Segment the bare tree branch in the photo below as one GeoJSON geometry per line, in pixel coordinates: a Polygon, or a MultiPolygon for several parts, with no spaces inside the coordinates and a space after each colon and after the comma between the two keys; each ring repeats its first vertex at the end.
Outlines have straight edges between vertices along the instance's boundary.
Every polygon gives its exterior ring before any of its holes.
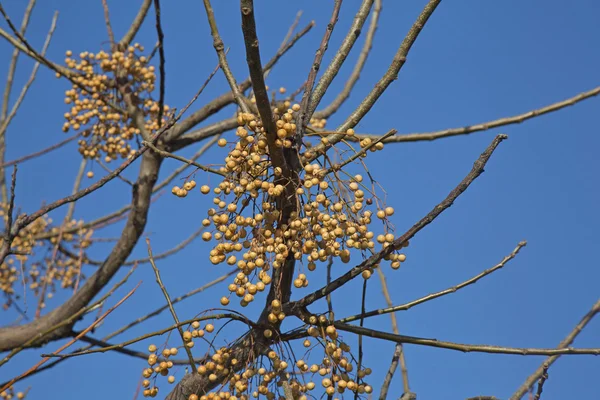
{"type": "MultiPolygon", "coordinates": [[[[397,51],[391,64],[385,74],[355,110],[336,131],[341,133],[357,125],[370,110],[392,82],[396,79],[399,72],[406,61],[407,56],[411,48],[425,25],[442,0],[429,0],[427,4],[411,28],[397,51]]],[[[343,133],[329,137],[329,143],[325,145],[321,143],[304,155],[308,162],[314,159],[320,152],[321,154],[344,138],[343,133]]]]}
{"type": "Polygon", "coordinates": [[[461,181],[457,187],[453,189],[447,197],[423,218],[405,233],[394,241],[392,245],[373,255],[366,260],[335,280],[330,284],[312,293],[297,301],[287,304],[284,308],[288,314],[300,315],[306,306],[334,291],[345,284],[368,268],[372,268],[377,264],[385,257],[391,254],[394,250],[403,247],[407,241],[432,222],[445,210],[451,206],[454,202],[471,184],[484,170],[485,165],[498,145],[508,137],[505,135],[498,135],[474,164],[472,169],[466,177],[461,181]]]}
{"type": "Polygon", "coordinates": [[[131,43],[138,32],[140,28],[146,17],[148,11],[152,3],[152,0],[143,0],[142,4],[139,11],[126,34],[122,38],[119,43],[119,48],[125,48],[131,43]]]}
{"type": "Polygon", "coordinates": [[[502,268],[517,255],[521,248],[525,246],[527,242],[523,241],[516,246],[512,253],[505,257],[500,263],[457,285],[439,292],[433,293],[410,302],[401,305],[370,311],[364,314],[360,314],[342,319],[340,322],[345,323],[368,317],[401,311],[405,311],[415,306],[443,296],[454,293],[465,287],[473,284],[482,278],[502,268]]]}
{"type": "Polygon", "coordinates": [[[157,283],[161,289],[164,296],[167,302],[169,309],[177,327],[179,333],[190,363],[192,373],[196,372],[196,368],[193,356],[189,347],[185,345],[184,333],[183,330],[179,324],[179,319],[174,308],[169,295],[164,285],[160,276],[160,273],[154,261],[153,257],[149,238],[147,238],[146,241],[148,248],[148,254],[150,262],[155,274],[157,283]]]}
{"type": "MultiPolygon", "coordinates": [[[[304,92],[297,117],[296,122],[296,140],[300,143],[305,127],[309,122],[312,114],[310,105],[313,98],[313,87],[324,56],[327,50],[332,33],[337,23],[342,0],[334,0],[334,4],[331,17],[327,26],[319,47],[315,55],[314,60],[304,87],[304,92]]],[[[373,0],[365,0],[362,4],[369,3],[369,7],[366,12],[367,14],[373,0]]],[[[338,55],[343,47],[343,45],[338,52],[338,55]]],[[[333,64],[333,61],[330,65],[329,70],[333,64]]],[[[323,78],[318,82],[321,84],[323,78]]],[[[324,91],[321,93],[321,97],[324,93],[324,91]]]]}
{"type": "Polygon", "coordinates": [[[375,0],[372,10],[370,22],[363,47],[352,72],[346,82],[342,90],[331,103],[321,110],[317,111],[313,114],[313,118],[327,118],[335,113],[348,98],[360,76],[372,47],[374,37],[382,7],[382,0],[375,0]]]}
{"type": "MultiPolygon", "coordinates": [[[[510,398],[510,400],[520,400],[543,374],[546,366],[550,367],[553,363],[557,361],[560,355],[552,355],[546,359],[534,373],[527,378],[527,379],[510,398]]],[[[577,336],[582,332],[585,327],[600,311],[600,298],[592,307],[592,308],[580,321],[574,328],[558,345],[558,349],[564,349],[571,345],[577,336]]]]}
{"type": "Polygon", "coordinates": [[[334,322],[334,325],[337,329],[374,338],[386,340],[398,343],[405,343],[446,349],[464,352],[475,352],[497,354],[522,355],[590,355],[600,355],[600,348],[569,348],[555,349],[533,348],[523,348],[505,347],[490,345],[464,344],[411,336],[393,334],[353,325],[334,322]]]}
{"type": "MultiPolygon", "coordinates": [[[[508,125],[521,123],[527,120],[562,109],[582,101],[596,96],[600,94],[600,86],[572,97],[537,109],[513,116],[498,119],[478,124],[432,132],[424,133],[418,133],[402,134],[395,136],[386,138],[382,141],[386,143],[412,142],[419,141],[429,141],[459,135],[464,135],[508,125]]],[[[357,135],[356,140],[368,137],[374,139],[381,137],[376,135],[357,135]]]]}

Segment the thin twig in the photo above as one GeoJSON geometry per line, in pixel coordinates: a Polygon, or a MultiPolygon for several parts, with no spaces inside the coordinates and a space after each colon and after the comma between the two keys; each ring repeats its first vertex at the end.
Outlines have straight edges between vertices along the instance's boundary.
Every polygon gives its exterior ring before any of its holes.
{"type": "Polygon", "coordinates": [[[165,158],[172,158],[178,160],[187,164],[192,165],[204,171],[216,174],[225,177],[226,173],[213,169],[197,163],[191,160],[175,154],[159,149],[150,142],[143,141],[142,144],[148,147],[153,151],[165,158]]]}
{"type": "Polygon", "coordinates": [[[105,23],[107,30],[108,37],[110,42],[111,48],[114,52],[115,48],[115,38],[110,21],[109,10],[109,8],[106,0],[101,0],[103,8],[105,23]]]}
{"type": "Polygon", "coordinates": [[[182,321],[166,328],[151,332],[115,345],[66,354],[53,355],[51,354],[43,354],[43,356],[54,357],[62,359],[97,353],[102,353],[120,348],[124,348],[130,345],[156,336],[160,336],[166,333],[197,321],[227,319],[232,319],[249,324],[251,322],[237,314],[229,313],[218,314],[206,315],[187,320],[182,321]]]}
{"type": "Polygon", "coordinates": [[[350,163],[363,156],[371,149],[377,145],[378,143],[395,134],[398,131],[395,129],[390,130],[390,131],[378,138],[378,140],[372,141],[369,145],[364,147],[360,150],[347,159],[340,163],[332,165],[325,173],[328,174],[334,171],[338,171],[350,163]]]}
{"type": "Polygon", "coordinates": [[[150,262],[155,274],[157,283],[161,289],[167,303],[172,316],[174,320],[181,337],[182,343],[183,344],[189,359],[190,364],[192,373],[196,372],[196,368],[193,356],[190,348],[186,344],[184,337],[183,329],[179,325],[179,318],[178,318],[172,303],[169,295],[164,285],[160,276],[160,273],[155,263],[153,258],[152,251],[149,238],[147,238],[146,241],[148,248],[148,254],[150,262]]]}
{"type": "Polygon", "coordinates": [[[224,49],[225,49],[224,45],[219,33],[214,14],[210,0],[203,0],[208,21],[213,39],[213,46],[217,54],[219,60],[219,64],[224,74],[232,92],[236,102],[242,111],[246,113],[250,112],[250,110],[243,99],[243,95],[229,66],[224,49]]]}
{"type": "Polygon", "coordinates": [[[373,0],[363,0],[360,7],[355,16],[352,24],[342,43],[314,90],[310,97],[308,113],[308,117],[311,117],[334,79],[337,75],[354,45],[360,35],[363,26],[368,16],[373,4],[373,0]]]}
{"type": "MultiPolygon", "coordinates": [[[[463,126],[465,127],[447,129],[433,132],[402,134],[384,139],[384,143],[416,142],[417,141],[428,141],[460,135],[464,135],[508,125],[521,123],[527,120],[571,106],[582,101],[596,96],[600,94],[600,86],[564,100],[533,110],[513,116],[502,118],[473,125],[463,126]]],[[[361,135],[356,137],[360,139],[368,137],[372,139],[375,139],[381,136],[369,135],[361,135]]]]}
{"type": "MultiPolygon", "coordinates": [[[[380,391],[380,400],[385,400],[394,374],[398,363],[400,361],[403,386],[403,393],[411,393],[409,384],[407,367],[402,344],[397,343],[395,347],[394,354],[387,374],[380,391]]],[[[388,287],[384,272],[383,272],[381,267],[376,268],[381,284],[382,290],[386,303],[390,307],[394,304],[389,293],[388,287]]],[[[399,331],[395,313],[391,313],[390,316],[393,334],[399,334],[399,331]]]]}
{"type": "MultiPolygon", "coordinates": [[[[315,55],[314,60],[304,87],[304,92],[297,117],[297,122],[296,135],[298,143],[301,143],[301,139],[303,134],[304,129],[310,120],[312,113],[309,108],[311,103],[313,92],[314,83],[322,62],[323,58],[328,47],[329,41],[338,20],[339,12],[341,8],[342,0],[334,0],[334,4],[331,17],[325,31],[318,49],[315,55]]],[[[370,3],[369,8],[373,0],[366,0],[362,3],[370,3]]],[[[324,79],[322,78],[319,83],[324,79]]]]}
{"type": "Polygon", "coordinates": [[[549,366],[546,362],[543,367],[543,372],[538,382],[537,389],[536,393],[533,399],[534,400],[539,400],[543,391],[543,387],[545,383],[548,378],[548,370],[549,366]]]}
{"type": "MultiPolygon", "coordinates": [[[[381,79],[377,82],[372,90],[352,113],[336,130],[338,132],[345,132],[349,129],[355,127],[370,110],[393,81],[396,80],[399,72],[405,63],[408,54],[420,33],[439,4],[442,0],[429,0],[427,4],[415,22],[402,42],[388,69],[381,79]]],[[[343,139],[344,135],[338,134],[330,137],[327,146],[321,143],[311,150],[310,157],[307,155],[307,161],[311,161],[318,156],[319,153],[323,153],[343,139]]]]}
{"type": "Polygon", "coordinates": [[[536,348],[524,348],[506,347],[490,345],[465,344],[443,341],[435,339],[393,334],[376,330],[338,322],[333,323],[337,329],[374,338],[391,341],[397,343],[405,343],[446,349],[464,352],[472,352],[498,354],[517,355],[537,355],[600,355],[600,348],[566,348],[558,349],[536,348]]]}
{"type": "MultiPolygon", "coordinates": [[[[360,76],[372,48],[373,41],[382,7],[382,0],[375,0],[372,10],[369,26],[361,52],[355,64],[354,69],[344,85],[342,90],[331,103],[321,110],[317,111],[313,114],[313,117],[318,119],[327,118],[336,112],[348,98],[360,76]]],[[[326,71],[323,76],[327,75],[326,71]]]]}
{"type": "MultiPolygon", "coordinates": [[[[542,375],[546,366],[550,367],[553,363],[557,361],[560,355],[552,355],[546,359],[534,373],[528,377],[525,381],[510,398],[510,400],[520,400],[530,389],[542,375]]],[[[592,307],[590,311],[586,314],[574,328],[558,345],[558,349],[564,349],[571,345],[577,336],[582,332],[585,327],[600,311],[600,298],[592,307]]]]}
{"type": "Polygon", "coordinates": [[[465,287],[474,284],[482,278],[502,268],[511,260],[516,257],[520,250],[527,244],[525,240],[518,244],[516,248],[499,263],[475,276],[453,287],[437,292],[433,293],[407,303],[401,305],[380,309],[369,311],[368,313],[350,316],[339,321],[345,323],[354,321],[364,317],[365,318],[400,311],[405,311],[415,306],[435,299],[450,294],[452,294],[465,287]]]}
{"type": "Polygon", "coordinates": [[[9,161],[1,165],[0,164],[0,168],[4,168],[12,165],[19,164],[34,158],[44,155],[65,145],[80,137],[82,133],[78,133],[62,141],[39,151],[32,153],[11,161],[9,161]]]}
{"type": "Polygon", "coordinates": [[[159,108],[157,120],[158,125],[159,129],[162,124],[162,119],[164,112],[165,88],[165,82],[166,78],[165,67],[164,38],[164,34],[162,28],[161,21],[161,17],[160,0],[154,0],[154,4],[156,20],[156,28],[158,39],[159,63],[160,86],[159,89],[159,108]]]}
{"type": "MultiPolygon", "coordinates": [[[[114,171],[111,169],[100,160],[96,160],[96,163],[104,170],[109,173],[111,173],[114,171]]],[[[117,178],[128,185],[128,186],[133,187],[134,183],[129,180],[123,176],[119,175],[118,174],[117,178]]]]}

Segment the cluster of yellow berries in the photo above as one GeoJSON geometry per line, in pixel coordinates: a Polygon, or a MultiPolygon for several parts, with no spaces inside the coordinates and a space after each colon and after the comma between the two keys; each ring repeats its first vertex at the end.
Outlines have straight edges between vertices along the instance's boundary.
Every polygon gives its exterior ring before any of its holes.
{"type": "MultiPolygon", "coordinates": [[[[59,238],[63,246],[69,242],[74,248],[83,250],[91,245],[92,230],[83,228],[75,229],[83,225],[83,221],[72,220],[64,224],[62,235],[61,228],[49,226],[53,221],[45,216],[36,220],[21,230],[13,240],[11,249],[15,253],[6,258],[5,262],[0,265],[0,290],[7,299],[3,309],[10,307],[15,299],[19,297],[15,292],[14,284],[23,281],[27,284],[28,288],[38,295],[43,285],[47,285],[47,296],[51,298],[57,287],[66,288],[74,287],[77,281],[85,279],[81,274],[81,267],[84,260],[71,257],[61,252],[49,252],[56,254],[32,261],[36,249],[45,248],[45,244],[49,243],[53,247],[58,244],[59,238]],[[37,237],[50,235],[48,242],[37,237]],[[20,278],[21,271],[25,271],[26,275],[20,278]]],[[[8,206],[0,203],[0,215],[6,223],[8,206]]],[[[0,246],[5,239],[0,238],[0,246]]]]}
{"type": "MultiPolygon", "coordinates": [[[[296,190],[298,209],[292,212],[286,224],[280,223],[281,211],[278,206],[285,189],[278,177],[282,173],[270,163],[264,129],[258,117],[249,113],[238,114],[237,142],[230,148],[221,171],[227,175],[213,190],[215,208],[208,209],[208,217],[201,222],[205,227],[214,227],[202,235],[203,241],[217,241],[210,253],[210,261],[215,264],[237,265],[240,271],[229,286],[229,291],[239,297],[241,306],[245,306],[252,302],[256,293],[264,290],[271,280],[270,270],[280,268],[290,255],[297,260],[306,259],[309,272],[315,270],[317,261],[323,262],[333,256],[345,263],[349,262],[352,248],[366,253],[374,250],[377,242],[384,248],[392,244],[395,238],[388,228],[387,218],[395,213],[393,207],[381,207],[375,212],[366,209],[376,198],[372,191],[364,185],[362,176],[357,174],[344,181],[337,175],[331,178],[329,170],[315,161],[304,166],[302,179],[296,190]],[[386,232],[377,236],[368,228],[375,216],[385,223],[386,232]],[[249,215],[243,216],[244,209],[249,209],[249,215]]],[[[275,109],[278,146],[289,147],[296,128],[295,119],[300,106],[296,103],[286,110],[275,109]]],[[[183,188],[175,187],[171,191],[179,197],[185,197],[196,185],[196,181],[188,181],[183,188]]],[[[405,258],[403,254],[393,253],[386,258],[395,270],[405,258]]],[[[293,282],[296,288],[306,287],[309,279],[301,272],[293,282]]],[[[199,192],[207,195],[211,192],[210,186],[202,185],[199,192]]],[[[361,275],[367,280],[373,272],[367,270],[361,275]]],[[[220,138],[218,144],[224,148],[229,142],[220,138]]],[[[229,297],[223,297],[220,304],[229,305],[229,297]]]]}
{"type": "MultiPolygon", "coordinates": [[[[319,326],[311,325],[307,331],[309,336],[318,340],[324,349],[323,358],[317,363],[309,363],[301,358],[295,361],[296,370],[291,370],[289,363],[274,350],[269,350],[264,358],[255,361],[236,372],[231,372],[240,361],[233,357],[229,349],[225,348],[218,349],[209,360],[196,368],[199,374],[207,377],[210,382],[222,384],[217,390],[200,396],[192,393],[187,400],[247,400],[264,396],[268,399],[280,398],[284,381],[286,382],[295,399],[306,400],[311,396],[311,392],[320,385],[328,396],[350,392],[356,394],[371,394],[374,389],[363,380],[372,373],[371,369],[356,365],[354,358],[350,354],[350,346],[340,340],[334,326],[327,324],[327,319],[323,316],[311,316],[310,321],[319,326]]],[[[313,347],[310,339],[305,339],[304,347],[309,348],[313,347]]],[[[149,370],[145,377],[151,375],[149,370]]],[[[306,355],[312,352],[308,349],[306,355]]]]}
{"type": "Polygon", "coordinates": [[[185,182],[182,188],[175,186],[172,189],[172,193],[178,197],[186,197],[189,191],[190,191],[196,187],[196,183],[193,179],[189,181],[185,182]]]}
{"type": "MultiPolygon", "coordinates": [[[[167,348],[163,349],[159,354],[157,351],[158,349],[156,345],[152,344],[147,348],[150,353],[147,360],[149,367],[144,369],[142,373],[143,378],[142,385],[144,389],[143,394],[144,397],[157,397],[159,390],[155,380],[159,376],[167,376],[167,380],[170,384],[174,383],[176,379],[174,375],[170,374],[171,370],[174,365],[173,361],[169,360],[169,357],[177,355],[179,351],[177,347],[167,348]],[[153,380],[154,384],[150,381],[153,380]]],[[[214,326],[210,323],[206,325],[204,329],[200,329],[200,321],[195,321],[190,325],[188,330],[184,331],[183,338],[185,346],[189,348],[194,347],[194,338],[203,338],[206,332],[211,334],[214,330],[214,326]]],[[[204,367],[203,371],[207,371],[205,365],[198,367],[198,374],[204,367]]],[[[216,358],[213,355],[213,360],[216,358]]]]}
{"type": "Polygon", "coordinates": [[[25,398],[26,397],[24,392],[15,392],[12,386],[5,390],[1,392],[0,393],[0,400],[12,400],[16,399],[20,400],[25,398]]]}
{"type": "MultiPolygon", "coordinates": [[[[75,59],[72,51],[66,51],[65,65],[75,72],[73,87],[65,92],[65,103],[72,107],[64,116],[66,120],[62,128],[64,132],[72,130],[82,133],[83,138],[79,142],[79,151],[86,159],[99,159],[103,154],[105,163],[118,158],[126,158],[135,151],[131,149],[130,141],[141,132],[132,121],[132,116],[127,113],[129,104],[135,107],[145,116],[145,130],[152,135],[158,128],[159,103],[151,98],[151,94],[154,90],[156,77],[155,68],[149,65],[149,58],[138,53],[145,51],[142,45],[136,44],[122,51],[107,52],[101,51],[97,53],[83,52],[79,54],[79,60],[75,59]]],[[[172,113],[169,107],[165,105],[161,125],[164,125],[172,113]]]]}

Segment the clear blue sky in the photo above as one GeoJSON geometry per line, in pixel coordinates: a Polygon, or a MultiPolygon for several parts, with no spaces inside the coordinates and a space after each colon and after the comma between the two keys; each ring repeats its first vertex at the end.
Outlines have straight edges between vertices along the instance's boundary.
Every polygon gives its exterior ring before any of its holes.
{"type": "MultiPolygon", "coordinates": [[[[400,333],[458,342],[523,347],[555,347],[597,300],[600,271],[597,258],[600,192],[598,188],[600,99],[595,98],[561,111],[518,125],[433,142],[389,145],[385,152],[369,158],[369,169],[387,191],[388,202],[398,210],[391,220],[402,233],[448,194],[498,132],[508,134],[479,179],[449,210],[412,240],[403,269],[386,273],[394,303],[400,304],[456,284],[496,264],[525,238],[529,245],[502,270],[457,293],[398,314],[400,333]]],[[[379,134],[396,127],[401,133],[422,132],[472,124],[528,111],[593,88],[600,83],[599,23],[600,5],[595,1],[449,1],[442,3],[418,39],[401,74],[356,131],[379,134]]],[[[506,399],[542,361],[542,357],[464,354],[447,350],[405,346],[410,382],[419,399],[459,399],[484,394],[506,399]]],[[[168,105],[182,108],[217,64],[201,1],[163,2],[168,105]]],[[[31,386],[30,398],[132,398],[145,361],[113,353],[75,358],[18,385],[18,389],[31,386]]],[[[300,27],[313,18],[317,26],[281,62],[267,80],[271,86],[295,88],[304,81],[330,14],[330,1],[277,2],[256,1],[263,58],[267,59],[275,52],[299,8],[305,11],[300,27]]],[[[100,1],[52,1],[38,2],[27,37],[40,49],[54,11],[60,11],[59,24],[47,56],[60,63],[66,50],[81,51],[108,48],[100,1]]],[[[42,68],[22,109],[8,131],[8,161],[62,140],[63,92],[68,85],[42,68]]],[[[70,192],[79,161],[75,144],[20,166],[16,202],[27,213],[70,192]]],[[[369,62],[352,96],[329,125],[333,127],[349,114],[389,65],[395,51],[426,1],[386,1],[369,62]]],[[[147,230],[156,253],[169,249],[196,229],[209,201],[196,193],[183,200],[165,194],[152,209],[147,230]]],[[[600,399],[600,390],[595,382],[600,372],[600,359],[589,356],[564,356],[551,368],[542,399],[600,399]]],[[[184,251],[158,264],[172,296],[184,293],[225,272],[207,262],[208,245],[196,241],[184,251]]],[[[149,266],[145,265],[129,280],[129,289],[141,279],[142,287],[99,328],[98,337],[164,303],[149,266]]],[[[234,0],[214,1],[215,11],[234,73],[241,81],[247,74],[238,7],[234,0]]],[[[130,189],[117,179],[76,206],[76,217],[90,220],[129,203],[130,189]]],[[[365,363],[375,370],[370,383],[378,388],[388,367],[395,344],[366,339],[365,363]]],[[[182,319],[217,305],[225,289],[224,284],[176,307],[182,319]]],[[[141,1],[109,1],[113,26],[118,37],[125,31],[141,1]]],[[[359,312],[358,284],[333,296],[338,318],[359,312]]],[[[38,349],[21,354],[0,371],[2,381],[29,368],[40,357],[38,349]]],[[[330,49],[342,40],[360,1],[345,0],[330,49]]],[[[600,347],[600,320],[593,321],[577,339],[576,347],[600,347]]],[[[170,325],[167,313],[130,332],[129,337],[170,325]]],[[[156,42],[152,13],[137,39],[149,48],[156,42]]],[[[210,100],[228,89],[220,73],[199,100],[210,100]]],[[[369,283],[367,309],[384,305],[377,279],[369,283]]],[[[0,76],[6,76],[11,47],[0,40],[0,76]]],[[[362,38],[332,89],[340,89],[358,54],[362,38]]],[[[32,63],[21,57],[16,89],[27,79],[32,63]]],[[[366,326],[391,331],[389,316],[371,318],[366,326]]],[[[19,21],[23,11],[22,1],[3,4],[14,20],[19,21]]],[[[391,386],[391,399],[402,394],[400,374],[391,386]]],[[[162,177],[178,165],[172,160],[164,163],[162,177]]],[[[16,316],[10,312],[0,314],[2,324],[10,323],[16,316]]],[[[105,237],[118,235],[118,228],[98,232],[105,237]]],[[[214,162],[223,156],[216,149],[206,159],[214,162]]],[[[139,244],[135,256],[145,256],[145,243],[139,244]]],[[[345,273],[346,266],[334,265],[334,275],[345,273]]],[[[310,275],[315,289],[324,278],[310,275]]],[[[48,305],[55,307],[65,296],[56,296],[48,305]]],[[[209,178],[199,173],[195,180],[203,183],[209,178]]],[[[57,349],[61,342],[50,344],[45,350],[57,349]]],[[[250,317],[256,317],[257,308],[249,308],[250,317]]],[[[169,389],[165,381],[159,398],[169,389]]],[[[217,342],[234,337],[232,331],[217,342]]],[[[53,216],[60,221],[64,209],[53,216]]],[[[103,171],[92,166],[98,177],[103,171]]],[[[99,258],[103,249],[92,251],[99,258]]],[[[135,177],[135,168],[125,175],[135,177]]],[[[229,118],[233,107],[222,115],[229,118]]]]}

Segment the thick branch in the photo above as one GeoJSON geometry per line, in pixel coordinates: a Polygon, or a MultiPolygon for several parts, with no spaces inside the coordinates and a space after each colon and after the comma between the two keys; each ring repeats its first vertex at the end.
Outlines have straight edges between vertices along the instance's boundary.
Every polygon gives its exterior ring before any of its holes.
{"type": "MultiPolygon", "coordinates": [[[[59,323],[86,306],[104,287],[127,259],[145,228],[153,185],[156,181],[161,162],[161,158],[149,152],[143,156],[137,181],[133,189],[132,209],[120,238],[103,264],[84,284],[76,294],[52,312],[28,324],[0,329],[0,351],[4,351],[19,347],[38,334],[59,323]]],[[[50,341],[66,337],[70,334],[72,323],[57,330],[42,340],[31,343],[28,347],[35,347],[40,346],[50,341]]]]}

